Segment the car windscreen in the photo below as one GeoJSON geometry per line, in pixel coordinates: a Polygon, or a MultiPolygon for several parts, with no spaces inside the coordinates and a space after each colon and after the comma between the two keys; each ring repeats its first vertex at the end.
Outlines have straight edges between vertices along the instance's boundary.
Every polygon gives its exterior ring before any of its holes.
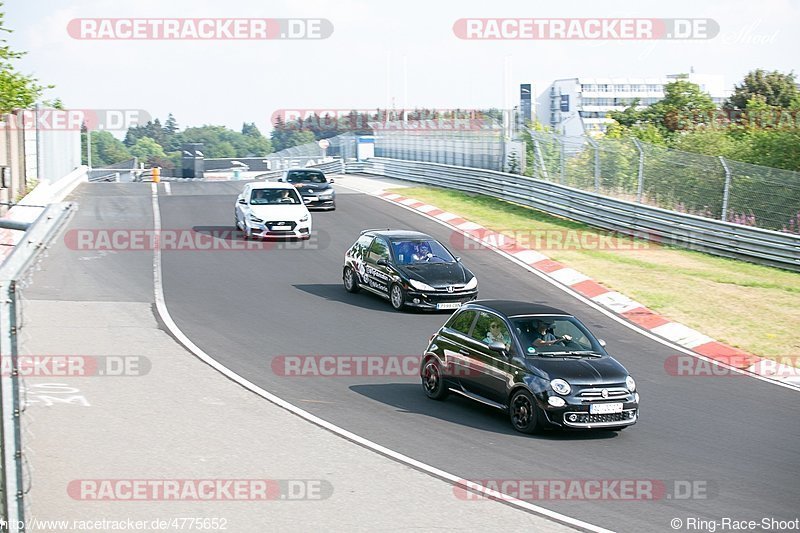
{"type": "Polygon", "coordinates": [[[254,189],[251,194],[250,205],[288,205],[301,204],[302,202],[294,189],[254,189]]]}
{"type": "Polygon", "coordinates": [[[534,317],[523,317],[512,319],[512,324],[519,339],[525,353],[529,355],[549,355],[567,352],[591,352],[599,354],[605,353],[596,338],[576,318],[569,316],[536,316],[534,317]]]}
{"type": "Polygon", "coordinates": [[[441,243],[433,239],[397,239],[392,241],[392,250],[396,261],[400,264],[444,263],[451,263],[457,261],[441,243]]]}
{"type": "Polygon", "coordinates": [[[308,183],[321,184],[328,183],[323,173],[315,171],[291,171],[287,173],[286,180],[289,183],[308,183]]]}

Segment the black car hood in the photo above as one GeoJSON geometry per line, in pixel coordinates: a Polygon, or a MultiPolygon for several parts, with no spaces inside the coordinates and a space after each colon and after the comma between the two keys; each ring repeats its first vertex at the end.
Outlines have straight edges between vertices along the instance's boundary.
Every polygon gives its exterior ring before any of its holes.
{"type": "Polygon", "coordinates": [[[293,184],[301,194],[308,194],[309,189],[314,193],[315,193],[330,189],[332,187],[330,183],[304,183],[295,183],[293,184]]]}
{"type": "Polygon", "coordinates": [[[552,357],[539,355],[526,357],[526,362],[531,370],[536,371],[546,379],[550,380],[559,378],[565,380],[571,384],[576,385],[624,384],[628,373],[622,365],[610,356],[599,357],[591,356],[583,356],[579,358],[575,356],[566,357],[556,356],[552,357]]]}
{"type": "Polygon", "coordinates": [[[472,273],[459,262],[452,263],[421,263],[410,265],[402,265],[397,268],[410,279],[419,280],[433,287],[438,288],[456,284],[461,285],[465,284],[473,277],[472,273]]]}

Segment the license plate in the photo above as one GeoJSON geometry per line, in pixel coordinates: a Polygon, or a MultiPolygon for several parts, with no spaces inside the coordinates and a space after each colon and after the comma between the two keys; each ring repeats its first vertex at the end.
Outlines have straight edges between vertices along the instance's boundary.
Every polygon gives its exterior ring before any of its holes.
{"type": "Polygon", "coordinates": [[[623,410],[623,403],[604,403],[600,404],[594,404],[590,405],[590,414],[610,414],[621,413],[623,410]]]}
{"type": "Polygon", "coordinates": [[[288,226],[272,226],[271,229],[273,231],[291,231],[291,228],[288,226]]]}
{"type": "Polygon", "coordinates": [[[316,196],[307,196],[303,198],[306,203],[314,201],[318,201],[318,197],[316,196]]]}
{"type": "Polygon", "coordinates": [[[460,307],[462,303],[458,302],[453,302],[451,303],[439,303],[435,306],[438,310],[451,309],[456,309],[460,307]]]}

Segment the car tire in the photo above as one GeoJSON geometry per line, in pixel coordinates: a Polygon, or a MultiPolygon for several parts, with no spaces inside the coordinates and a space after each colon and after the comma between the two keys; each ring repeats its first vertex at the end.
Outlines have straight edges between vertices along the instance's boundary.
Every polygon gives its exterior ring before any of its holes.
{"type": "Polygon", "coordinates": [[[350,267],[346,267],[343,274],[343,283],[346,290],[351,293],[358,293],[360,290],[356,274],[350,267]]]}
{"type": "Polygon", "coordinates": [[[401,311],[405,305],[406,296],[405,292],[399,284],[395,283],[391,285],[390,292],[390,302],[393,308],[398,311],[401,311]]]}
{"type": "Polygon", "coordinates": [[[423,390],[428,398],[439,401],[443,400],[449,395],[449,391],[446,385],[441,367],[437,359],[433,357],[430,357],[424,361],[421,378],[423,390]]]}
{"type": "Polygon", "coordinates": [[[512,395],[509,404],[509,413],[511,422],[514,429],[522,433],[529,434],[534,434],[541,430],[542,424],[542,415],[531,393],[524,389],[517,389],[512,395]]]}

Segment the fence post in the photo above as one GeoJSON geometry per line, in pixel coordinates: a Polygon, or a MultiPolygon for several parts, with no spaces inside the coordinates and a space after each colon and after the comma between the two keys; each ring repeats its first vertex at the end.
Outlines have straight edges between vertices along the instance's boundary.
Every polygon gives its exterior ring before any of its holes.
{"type": "Polygon", "coordinates": [[[637,192],[637,202],[642,204],[643,188],[643,182],[644,160],[644,152],[642,147],[638,140],[634,138],[633,141],[639,153],[638,179],[637,192]]]}
{"type": "Polygon", "coordinates": [[[599,147],[598,143],[587,135],[586,139],[588,143],[592,146],[594,154],[594,188],[595,192],[599,192],[600,188],[600,168],[599,147]]]}
{"type": "Polygon", "coordinates": [[[723,195],[723,199],[721,217],[721,221],[727,221],[727,213],[729,200],[731,180],[731,172],[723,156],[719,156],[720,163],[722,164],[725,173],[725,177],[723,195]]]}

